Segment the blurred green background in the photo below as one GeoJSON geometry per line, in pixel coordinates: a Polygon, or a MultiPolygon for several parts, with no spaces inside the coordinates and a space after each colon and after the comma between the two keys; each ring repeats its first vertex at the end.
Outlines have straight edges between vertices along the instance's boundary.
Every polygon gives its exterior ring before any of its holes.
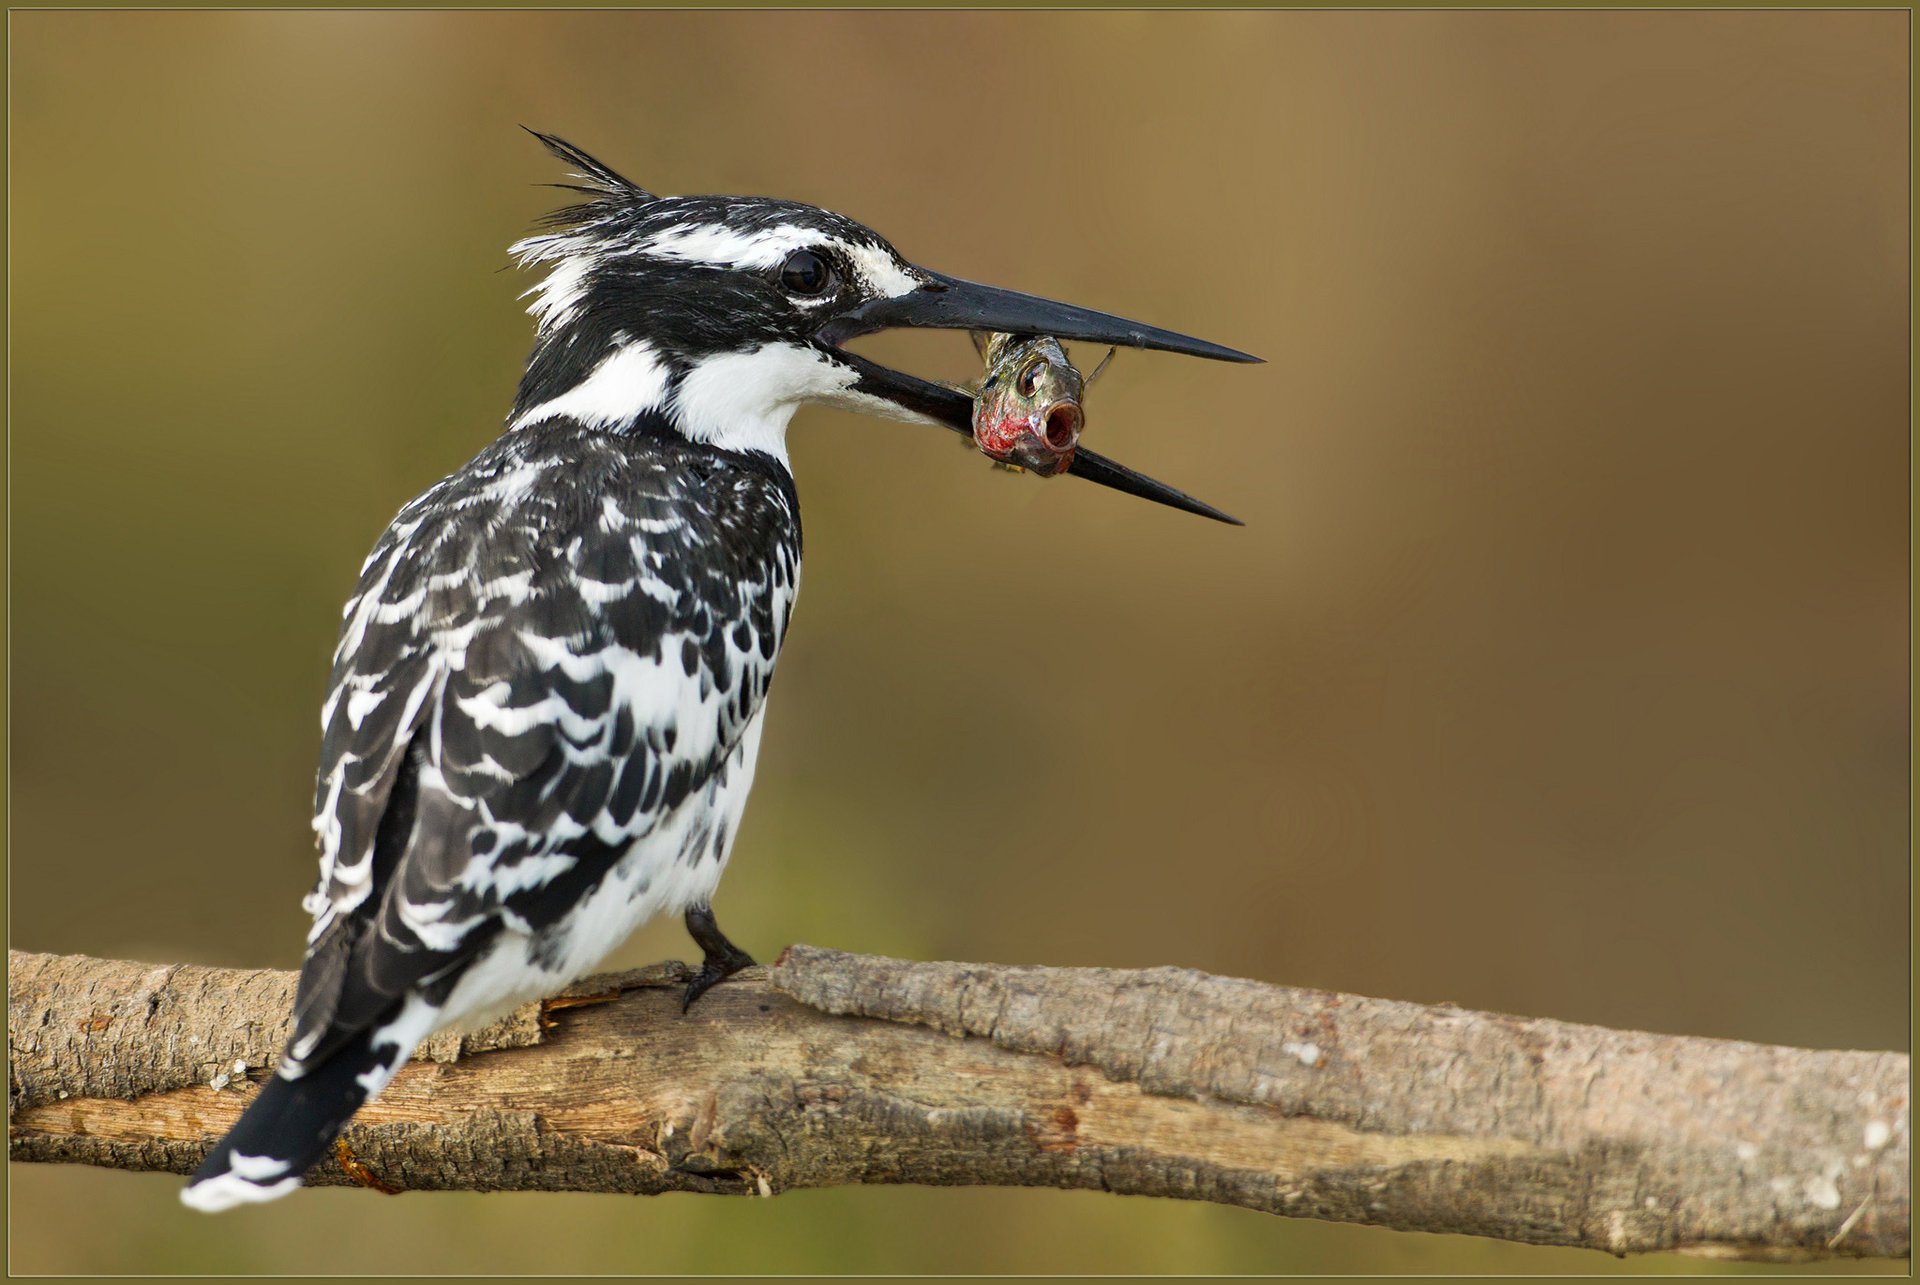
{"type": "MultiPolygon", "coordinates": [[[[1814,1046],[1907,1047],[1907,15],[1890,12],[1170,13],[15,13],[11,14],[12,941],[23,949],[258,967],[297,964],[313,860],[307,818],[327,657],[358,562],[394,510],[498,431],[531,334],[504,247],[556,201],[559,169],[517,126],[556,130],[658,191],[783,194],[863,218],[930,267],[1137,316],[1263,354],[1259,368],[1123,354],[1090,396],[1090,444],[1243,516],[1236,531],[1081,485],[996,473],[947,434],[806,410],[791,435],[809,529],[805,593],[774,697],[755,800],[717,905],[730,933],[765,959],[791,940],[916,957],[1126,966],[1154,964],[1597,1023],[1814,1046]]],[[[833,1190],[760,1200],[312,1193],[210,1222],[179,1208],[173,1178],[16,1165],[9,1214],[14,1271],[1673,1271],[1708,1267],[1282,1220],[1236,1210],[1055,1191],[833,1190]]],[[[870,353],[948,379],[977,369],[960,335],[877,338],[870,353]]],[[[678,925],[649,927],[613,963],[687,954],[678,925]]]]}

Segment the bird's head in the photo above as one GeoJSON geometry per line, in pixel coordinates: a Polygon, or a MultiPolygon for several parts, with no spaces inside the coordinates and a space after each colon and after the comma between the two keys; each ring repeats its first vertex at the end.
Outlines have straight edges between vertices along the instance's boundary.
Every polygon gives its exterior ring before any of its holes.
{"type": "MultiPolygon", "coordinates": [[[[539,333],[509,424],[515,428],[563,417],[598,427],[625,428],[648,420],[718,449],[763,451],[785,462],[785,427],[800,404],[815,403],[970,432],[973,401],[966,393],[878,365],[843,347],[850,339],[893,327],[928,327],[1038,334],[1236,361],[1258,360],[1230,349],[1114,316],[961,280],[913,265],[875,232],[843,216],[797,202],[751,197],[653,195],[559,138],[534,135],[573,168],[582,201],[551,216],[545,229],[512,247],[519,262],[546,272],[529,293],[539,333]]],[[[1070,471],[1118,489],[1231,522],[1211,507],[1083,449],[1070,471]]]]}

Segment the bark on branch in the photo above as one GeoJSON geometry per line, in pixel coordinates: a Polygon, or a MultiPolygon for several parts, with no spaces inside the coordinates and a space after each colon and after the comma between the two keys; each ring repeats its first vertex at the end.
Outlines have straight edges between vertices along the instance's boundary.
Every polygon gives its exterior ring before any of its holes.
{"type": "MultiPolygon", "coordinates": [[[[743,972],[680,1016],[678,964],[592,979],[478,1033],[433,1041],[348,1131],[339,1163],[319,1166],[308,1181],[419,1189],[757,1192],[852,1183],[1061,1186],[1206,1200],[1281,1214],[1625,1252],[1675,1249],[1727,1257],[1907,1256],[1909,1249],[1909,1061],[1903,1054],[1806,1050],[1631,1032],[1265,985],[1171,968],[1129,971],[908,962],[793,946],[774,967],[743,972]]],[[[265,1078],[286,1035],[294,974],[142,964],[9,952],[10,1158],[188,1173],[265,1078]]]]}

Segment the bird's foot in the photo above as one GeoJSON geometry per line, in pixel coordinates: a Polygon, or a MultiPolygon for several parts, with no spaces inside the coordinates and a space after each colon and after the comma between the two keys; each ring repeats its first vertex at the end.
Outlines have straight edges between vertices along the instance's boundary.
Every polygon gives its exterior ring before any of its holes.
{"type": "Polygon", "coordinates": [[[688,983],[684,994],[682,1008],[683,1014],[689,1010],[693,1002],[713,986],[742,969],[753,966],[755,961],[743,952],[735,951],[733,956],[723,961],[716,961],[710,958],[688,983]]]}
{"type": "Polygon", "coordinates": [[[684,994],[682,1009],[683,1015],[699,997],[715,985],[743,969],[755,965],[753,958],[735,945],[720,931],[709,907],[698,907],[686,913],[685,920],[689,933],[704,952],[703,965],[688,983],[684,994]]]}

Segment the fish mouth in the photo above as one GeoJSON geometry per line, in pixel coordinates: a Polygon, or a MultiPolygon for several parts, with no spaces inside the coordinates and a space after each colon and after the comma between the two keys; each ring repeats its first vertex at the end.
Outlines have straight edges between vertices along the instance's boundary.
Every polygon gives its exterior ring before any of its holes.
{"type": "Polygon", "coordinates": [[[975,415],[975,445],[990,459],[1050,478],[1068,470],[1074,458],[1085,413],[1075,400],[1063,396],[1024,413],[1004,416],[997,398],[985,401],[975,415]]]}
{"type": "MultiPolygon", "coordinates": [[[[968,393],[886,367],[844,349],[849,340],[888,329],[921,328],[995,331],[1163,351],[1223,361],[1252,363],[1261,359],[1225,346],[1102,312],[972,282],[921,269],[922,286],[903,294],[872,300],[838,314],[816,330],[815,341],[857,373],[849,392],[885,400],[909,417],[935,423],[972,437],[974,400],[968,393]]],[[[1058,425],[1073,438],[1067,472],[1100,485],[1221,522],[1242,525],[1239,520],[1206,503],[1093,452],[1076,448],[1081,423],[1079,407],[1073,407],[1073,422],[1058,425]]],[[[1055,428],[1048,417],[1041,420],[1043,440],[1049,440],[1055,428]]]]}
{"type": "Polygon", "coordinates": [[[1062,457],[1071,455],[1075,449],[1084,420],[1084,413],[1078,404],[1072,401],[1061,400],[1045,407],[1039,416],[1036,437],[1053,453],[1062,457]]]}

